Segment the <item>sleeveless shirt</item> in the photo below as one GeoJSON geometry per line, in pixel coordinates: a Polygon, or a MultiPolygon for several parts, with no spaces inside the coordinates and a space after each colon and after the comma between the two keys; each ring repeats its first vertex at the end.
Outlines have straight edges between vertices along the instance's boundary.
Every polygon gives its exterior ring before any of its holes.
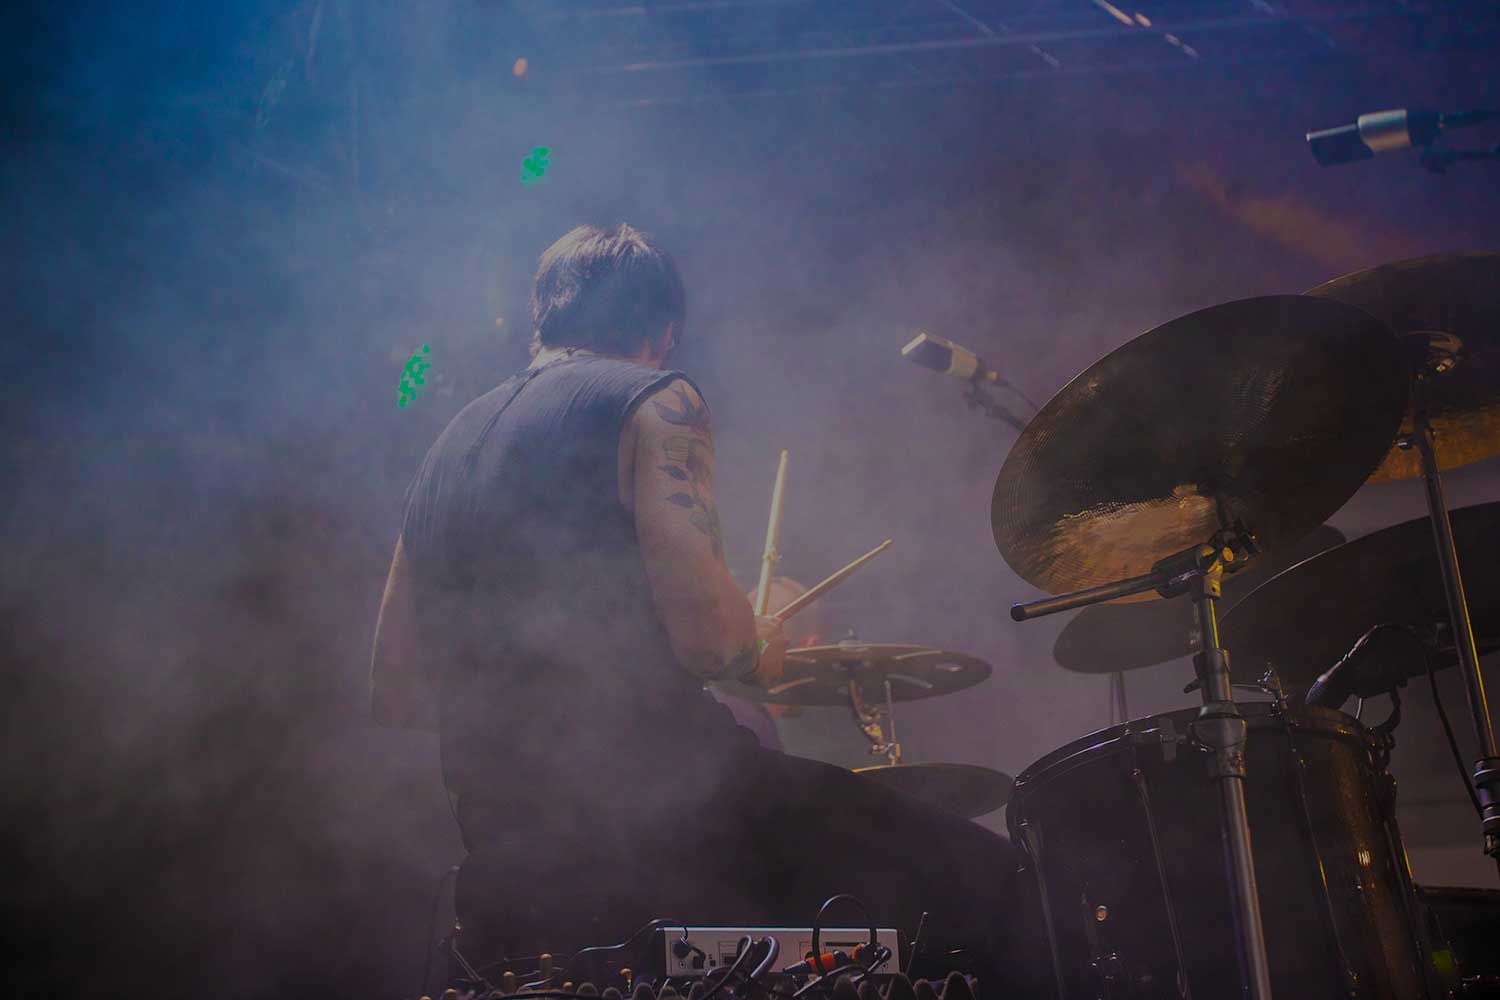
{"type": "Polygon", "coordinates": [[[685,375],[594,356],[575,356],[520,373],[460,411],[429,451],[408,490],[402,537],[411,568],[422,659],[437,705],[445,784],[460,797],[459,816],[466,840],[508,835],[511,818],[525,816],[528,830],[548,830],[546,821],[583,807],[596,816],[654,799],[673,809],[710,796],[734,757],[754,741],[677,661],[655,611],[632,517],[618,498],[618,448],[625,423],[642,400],[685,375]],[[689,746],[695,767],[675,767],[689,746]]]}

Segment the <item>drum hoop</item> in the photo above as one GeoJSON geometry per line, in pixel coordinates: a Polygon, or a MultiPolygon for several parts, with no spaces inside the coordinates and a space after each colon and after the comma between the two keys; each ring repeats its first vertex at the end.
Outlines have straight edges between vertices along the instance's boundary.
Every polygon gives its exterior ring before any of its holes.
{"type": "MultiPolygon", "coordinates": [[[[1198,716],[1199,709],[1187,708],[1147,716],[1085,735],[1039,758],[1016,776],[1011,796],[1012,812],[1030,786],[1043,783],[1046,779],[1059,778],[1092,761],[1142,746],[1158,746],[1170,741],[1181,748],[1190,742],[1190,725],[1198,716]],[[1165,719],[1172,724],[1170,737],[1161,724],[1165,719]]],[[[1252,730],[1285,726],[1295,733],[1306,733],[1355,740],[1368,752],[1373,744],[1370,732],[1360,721],[1340,711],[1320,706],[1279,707],[1273,702],[1248,702],[1238,705],[1252,730]]]]}

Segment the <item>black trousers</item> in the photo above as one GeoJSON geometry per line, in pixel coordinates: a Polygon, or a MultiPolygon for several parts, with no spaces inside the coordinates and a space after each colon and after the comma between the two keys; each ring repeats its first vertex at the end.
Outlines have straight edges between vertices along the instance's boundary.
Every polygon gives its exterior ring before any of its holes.
{"type": "MultiPolygon", "coordinates": [[[[1021,871],[1011,841],[966,820],[865,780],[839,767],[760,749],[747,753],[717,794],[700,804],[654,816],[646,823],[580,811],[578,824],[542,824],[530,830],[486,831],[481,811],[460,800],[459,816],[470,852],[458,876],[456,896],[461,948],[473,965],[548,951],[560,956],[584,946],[618,943],[644,922],[660,917],[700,924],[810,925],[822,902],[837,893],[851,893],[863,903],[872,922],[912,934],[927,913],[919,958],[928,975],[959,968],[979,975],[985,997],[1050,995],[1050,966],[1034,887],[1021,871]]],[[[828,926],[860,926],[865,919],[855,906],[839,903],[824,919],[828,926]]]]}

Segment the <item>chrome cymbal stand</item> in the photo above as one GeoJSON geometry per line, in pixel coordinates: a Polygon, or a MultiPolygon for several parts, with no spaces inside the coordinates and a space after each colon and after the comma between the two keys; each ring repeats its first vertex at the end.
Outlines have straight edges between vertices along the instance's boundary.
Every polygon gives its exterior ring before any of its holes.
{"type": "Polygon", "coordinates": [[[885,758],[889,765],[898,765],[902,763],[902,749],[896,735],[895,720],[890,681],[884,679],[885,705],[870,705],[861,695],[859,679],[850,679],[848,686],[851,710],[857,725],[870,743],[870,754],[885,758]],[[888,724],[889,732],[883,723],[888,724]]]}
{"type": "Polygon", "coordinates": [[[1232,897],[1242,981],[1249,1000],[1271,1000],[1271,985],[1245,798],[1245,753],[1247,726],[1234,701],[1230,678],[1228,652],[1220,645],[1217,612],[1223,574],[1240,559],[1241,553],[1253,551],[1253,542],[1246,532],[1222,531],[1210,543],[1190,548],[1158,562],[1148,574],[1010,608],[1013,620],[1020,621],[1154,589],[1165,598],[1188,593],[1195,604],[1202,646],[1193,659],[1203,706],[1193,727],[1195,738],[1214,753],[1213,777],[1219,789],[1227,871],[1232,897]]]}
{"type": "Polygon", "coordinates": [[[1214,753],[1213,776],[1219,790],[1228,864],[1240,947],[1241,975],[1253,1000],[1269,1000],[1271,993],[1269,968],[1251,846],[1245,794],[1247,725],[1233,699],[1228,654],[1220,644],[1216,605],[1221,596],[1223,562],[1210,554],[1211,563],[1203,568],[1204,556],[1199,556],[1200,571],[1188,581],[1201,635],[1201,650],[1192,658],[1204,706],[1193,726],[1195,738],[1214,753]]]}

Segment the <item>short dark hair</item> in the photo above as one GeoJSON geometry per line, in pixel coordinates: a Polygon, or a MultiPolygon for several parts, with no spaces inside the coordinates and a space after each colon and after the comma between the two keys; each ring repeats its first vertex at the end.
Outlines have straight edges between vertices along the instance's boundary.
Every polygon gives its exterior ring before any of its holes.
{"type": "Polygon", "coordinates": [[[624,223],[608,229],[585,225],[573,228],[541,254],[531,300],[534,329],[540,344],[550,347],[582,347],[627,356],[636,354],[646,342],[660,336],[668,323],[675,324],[675,342],[681,342],[686,302],[682,281],[673,258],[648,235],[624,223]]]}

